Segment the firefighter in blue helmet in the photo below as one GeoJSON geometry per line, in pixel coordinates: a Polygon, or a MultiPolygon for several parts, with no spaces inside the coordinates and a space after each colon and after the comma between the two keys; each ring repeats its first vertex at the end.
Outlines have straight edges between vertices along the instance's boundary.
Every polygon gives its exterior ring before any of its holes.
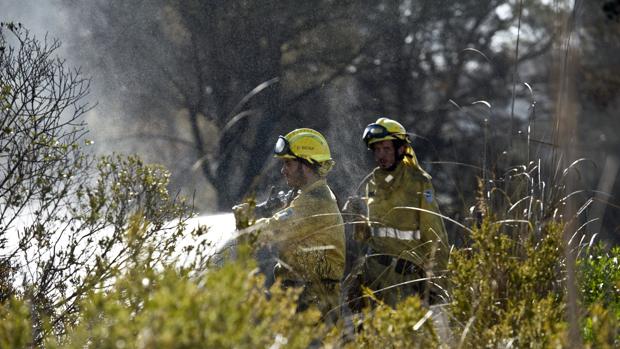
{"type": "Polygon", "coordinates": [[[368,177],[365,188],[365,195],[361,198],[351,198],[345,206],[345,211],[359,213],[365,220],[365,224],[356,224],[354,239],[364,247],[364,253],[351,273],[360,279],[361,284],[375,291],[375,296],[393,307],[406,296],[417,294],[429,303],[438,302],[445,293],[443,280],[440,276],[447,266],[449,251],[446,231],[440,213],[430,175],[420,167],[404,127],[396,121],[386,118],[379,118],[376,122],[367,126],[363,135],[363,140],[372,151],[377,166],[368,177]]]}
{"type": "MultiPolygon", "coordinates": [[[[292,193],[275,212],[257,220],[251,230],[256,232],[256,248],[269,247],[278,262],[275,267],[265,272],[281,280],[283,286],[303,287],[299,301],[299,309],[302,310],[311,305],[316,305],[323,314],[337,315],[340,292],[340,284],[344,268],[344,230],[342,218],[334,195],[327,184],[325,177],[334,165],[326,139],[317,131],[307,128],[301,128],[279,137],[274,149],[275,157],[282,159],[281,171],[292,193]]],[[[242,204],[233,208],[236,217],[243,217],[249,207],[242,204]]]]}

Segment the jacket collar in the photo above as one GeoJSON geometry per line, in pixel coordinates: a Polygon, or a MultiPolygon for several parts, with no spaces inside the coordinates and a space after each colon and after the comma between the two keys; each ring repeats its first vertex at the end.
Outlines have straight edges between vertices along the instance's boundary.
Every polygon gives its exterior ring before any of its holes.
{"type": "Polygon", "coordinates": [[[302,193],[309,192],[321,186],[327,185],[326,184],[326,180],[325,178],[321,178],[312,183],[308,184],[300,189],[301,194],[302,193]]]}

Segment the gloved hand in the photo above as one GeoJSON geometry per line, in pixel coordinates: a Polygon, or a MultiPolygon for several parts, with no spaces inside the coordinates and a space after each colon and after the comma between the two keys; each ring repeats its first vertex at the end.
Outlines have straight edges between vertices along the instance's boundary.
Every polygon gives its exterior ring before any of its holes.
{"type": "Polygon", "coordinates": [[[249,203],[242,203],[232,207],[232,209],[235,219],[237,229],[243,229],[248,227],[251,218],[251,208],[249,203]]]}
{"type": "Polygon", "coordinates": [[[342,212],[344,213],[361,215],[365,215],[367,210],[366,209],[366,203],[364,199],[362,197],[358,196],[352,196],[347,199],[347,201],[343,207],[342,212]]]}
{"type": "Polygon", "coordinates": [[[286,203],[284,199],[286,194],[282,191],[276,193],[275,188],[273,185],[270,189],[269,195],[266,201],[256,205],[255,214],[257,218],[264,218],[272,216],[276,212],[285,207],[286,203]]]}

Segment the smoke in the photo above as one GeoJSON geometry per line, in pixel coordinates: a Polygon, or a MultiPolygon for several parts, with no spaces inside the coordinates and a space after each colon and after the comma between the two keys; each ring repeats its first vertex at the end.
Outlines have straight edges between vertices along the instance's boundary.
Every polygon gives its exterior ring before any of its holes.
{"type": "Polygon", "coordinates": [[[86,102],[93,106],[98,104],[106,106],[105,114],[100,107],[94,108],[84,116],[90,132],[86,138],[95,140],[96,147],[94,147],[97,153],[106,153],[117,149],[104,148],[98,141],[118,132],[118,124],[112,120],[111,115],[118,114],[114,104],[101,94],[100,80],[96,78],[97,72],[91,69],[85,58],[86,54],[79,45],[79,38],[86,35],[87,31],[81,19],[76,17],[66,5],[60,0],[43,1],[31,0],[2,0],[0,21],[19,23],[40,41],[60,40],[61,46],[54,54],[66,61],[67,67],[71,69],[79,69],[84,77],[91,78],[91,92],[86,102]]]}
{"type": "Polygon", "coordinates": [[[153,18],[154,22],[158,21],[159,5],[155,3],[143,2],[125,6],[114,3],[95,1],[82,3],[71,0],[2,0],[0,21],[20,23],[38,40],[59,40],[62,46],[54,53],[66,62],[66,66],[71,69],[79,69],[83,77],[91,78],[90,93],[85,102],[94,107],[84,117],[89,132],[85,137],[95,143],[88,149],[95,154],[109,154],[113,152],[128,154],[136,153],[147,162],[164,164],[172,173],[171,190],[190,197],[197,195],[197,209],[212,209],[213,193],[200,173],[192,170],[193,158],[187,144],[179,145],[188,131],[188,126],[177,122],[184,119],[181,115],[175,118],[176,123],[163,124],[161,119],[138,120],[150,117],[148,111],[135,110],[127,106],[129,92],[139,93],[142,86],[147,86],[160,71],[139,63],[146,54],[164,58],[167,52],[154,52],[153,48],[162,50],[156,43],[146,49],[131,39],[139,38],[154,44],[160,39],[146,28],[151,24],[134,17],[136,10],[145,18],[153,18]],[[122,19],[108,13],[112,7],[122,15],[122,19]],[[154,138],[151,133],[161,132],[161,138],[154,138]],[[124,66],[141,68],[132,72],[124,66]],[[143,125],[149,125],[153,130],[146,130],[143,125]],[[100,42],[92,42],[95,35],[100,42]],[[125,28],[129,22],[131,28],[125,28]]]}
{"type": "MultiPolygon", "coordinates": [[[[115,76],[104,76],[98,61],[107,64],[112,64],[106,58],[105,53],[99,54],[92,52],[90,46],[81,45],[91,34],[88,22],[99,22],[98,18],[91,18],[96,12],[93,5],[81,5],[81,10],[68,7],[66,1],[56,0],[43,2],[31,0],[4,0],[2,20],[20,22],[38,38],[43,38],[46,34],[61,41],[62,45],[57,54],[66,59],[70,66],[81,67],[83,74],[92,78],[90,101],[98,105],[85,116],[90,132],[87,137],[94,140],[94,152],[102,154],[115,151],[126,153],[137,152],[147,160],[161,162],[167,157],[164,153],[172,149],[171,157],[177,159],[175,169],[186,173],[184,184],[188,187],[198,187],[204,181],[197,171],[192,172],[190,163],[183,165],[183,159],[178,158],[179,149],[173,149],[170,143],[163,141],[157,147],[158,151],[147,152],[142,146],[148,143],[152,149],[157,140],[141,137],[127,138],[131,135],[140,135],[139,130],[135,130],[126,115],[132,113],[123,106],[122,95],[128,86],[114,86],[115,76]]],[[[326,120],[329,120],[329,129],[326,133],[334,157],[337,162],[336,168],[330,176],[330,182],[338,197],[342,199],[355,194],[354,189],[374,165],[369,160],[368,152],[360,138],[364,128],[371,120],[362,118],[368,113],[361,113],[355,108],[361,104],[355,79],[340,79],[325,92],[328,108],[326,120]]],[[[177,125],[160,125],[159,127],[169,131],[169,137],[190,132],[177,125]]],[[[136,59],[143,53],[137,52],[135,47],[128,46],[127,59],[136,59]]],[[[157,72],[148,72],[146,68],[141,74],[157,74],[157,72]]],[[[135,77],[147,81],[149,77],[135,77]]],[[[121,38],[112,38],[108,39],[113,42],[121,38]]],[[[205,209],[209,205],[198,205],[205,209]]],[[[271,164],[270,169],[277,168],[271,164]]]]}
{"type": "MultiPolygon", "coordinates": [[[[206,93],[201,113],[218,115],[226,112],[227,104],[222,103],[221,111],[212,106],[216,95],[226,95],[233,104],[239,101],[235,93],[247,93],[248,86],[217,84],[229,72],[204,69],[211,44],[219,41],[203,39],[209,32],[202,26],[211,22],[200,19],[212,12],[190,8],[183,14],[164,1],[51,0],[2,0],[0,20],[20,22],[41,40],[47,35],[63,42],[58,55],[67,59],[67,66],[82,67],[83,76],[92,77],[90,101],[98,106],[85,116],[90,133],[87,137],[95,140],[95,153],[138,153],[145,161],[162,163],[172,171],[173,192],[187,187],[190,197],[196,189],[196,204],[201,210],[215,209],[214,192],[196,165],[196,159],[204,156],[193,147],[185,104],[177,101],[206,93]],[[198,40],[199,69],[193,67],[185,49],[189,40],[198,40]],[[194,78],[200,70],[214,80],[199,87],[194,78]],[[191,17],[194,30],[191,34],[183,20],[191,17]],[[185,93],[181,98],[175,85],[182,85],[185,93]]],[[[369,90],[357,77],[360,73],[347,69],[347,74],[329,84],[319,100],[306,101],[309,117],[283,121],[273,126],[286,132],[294,127],[314,127],[325,133],[337,164],[328,180],[341,200],[352,194],[362,179],[373,168],[373,162],[361,139],[364,126],[379,117],[373,111],[384,111],[430,140],[418,139],[414,144],[424,166],[441,183],[439,192],[461,185],[461,179],[451,180],[452,169],[424,164],[424,159],[445,160],[454,159],[448,147],[469,140],[467,147],[454,147],[454,158],[460,161],[472,161],[469,153],[479,152],[476,134],[480,127],[456,112],[447,101],[455,101],[463,105],[482,99],[489,100],[493,106],[490,135],[489,154],[502,154],[504,143],[501,139],[505,131],[502,127],[507,111],[504,76],[513,75],[509,58],[514,54],[502,44],[514,43],[515,36],[500,26],[491,43],[491,50],[481,57],[472,54],[473,49],[459,53],[466,61],[463,69],[468,79],[459,79],[458,70],[446,79],[441,74],[419,75],[426,71],[426,58],[417,55],[415,50],[440,46],[437,59],[445,60],[440,51],[451,52],[457,33],[450,32],[446,42],[421,35],[407,34],[402,59],[409,59],[420,66],[410,72],[415,81],[400,85],[389,79],[381,65],[389,55],[390,42],[368,47],[368,58],[378,72],[374,90],[369,90]],[[395,107],[389,98],[396,90],[409,97],[404,107],[395,107]],[[483,81],[485,76],[492,77],[491,84],[478,86],[467,80],[483,81]],[[375,98],[386,98],[385,106],[375,105],[375,98]],[[492,62],[493,76],[486,73],[487,61],[492,62]],[[437,144],[437,138],[450,141],[437,144]],[[422,116],[412,111],[422,110],[422,116]]],[[[545,141],[548,129],[544,115],[550,114],[549,84],[537,81],[545,80],[544,55],[536,60],[520,62],[517,70],[519,81],[535,82],[539,126],[533,128],[532,134],[545,141]]],[[[287,57],[303,52],[308,61],[333,50],[334,58],[348,56],[339,51],[353,51],[346,43],[360,35],[352,24],[350,30],[336,31],[332,42],[324,42],[328,49],[309,45],[297,52],[289,47],[287,57]]],[[[214,51],[224,51],[229,64],[240,70],[244,64],[261,65],[257,60],[243,58],[246,51],[239,49],[239,38],[226,37],[221,46],[214,47],[214,51]]],[[[209,134],[205,149],[216,149],[219,125],[206,121],[198,127],[209,134]]],[[[529,93],[524,97],[516,90],[515,115],[530,115],[529,93]]],[[[277,163],[270,159],[262,174],[266,182],[275,183],[279,178],[277,163]]],[[[307,79],[302,60],[300,64],[283,75],[282,79],[307,79]]],[[[367,31],[388,26],[383,20],[376,23],[358,19],[352,21],[367,31]]],[[[502,20],[511,18],[516,13],[504,5],[494,11],[502,20]]],[[[289,81],[290,90],[314,82],[314,76],[306,81],[289,81]]],[[[527,41],[535,38],[522,33],[521,54],[527,54],[527,41]]],[[[609,45],[602,41],[593,54],[600,56],[609,45]]],[[[242,33],[244,29],[232,26],[230,33],[242,33]]],[[[235,168],[230,168],[226,176],[235,177],[235,168]]],[[[209,163],[217,168],[217,155],[209,163]]],[[[223,11],[232,8],[215,6],[223,11]]],[[[617,56],[609,53],[610,62],[617,56]]],[[[605,133],[615,128],[604,127],[605,133]]],[[[313,34],[320,38],[322,34],[318,31],[313,34]]],[[[450,190],[455,199],[457,190],[450,190]]],[[[593,17],[597,11],[587,11],[593,17]]],[[[254,107],[261,102],[252,100],[254,107]]]]}
{"type": "Polygon", "coordinates": [[[362,134],[365,126],[373,121],[362,116],[368,113],[360,113],[356,107],[360,105],[357,85],[355,79],[341,79],[330,88],[327,94],[329,109],[330,128],[326,136],[330,144],[332,155],[336,161],[336,166],[330,179],[332,186],[338,197],[342,200],[349,196],[361,194],[355,191],[362,180],[375,165],[369,160],[368,151],[362,141],[362,134]]]}

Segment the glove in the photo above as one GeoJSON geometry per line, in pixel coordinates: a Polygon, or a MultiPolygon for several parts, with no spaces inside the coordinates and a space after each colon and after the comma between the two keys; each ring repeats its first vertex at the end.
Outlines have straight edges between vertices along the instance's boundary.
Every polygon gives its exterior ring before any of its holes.
{"type": "Polygon", "coordinates": [[[347,199],[347,201],[343,207],[342,212],[352,215],[356,214],[357,215],[366,215],[366,204],[365,200],[361,197],[357,196],[352,196],[347,199]]]}
{"type": "Polygon", "coordinates": [[[275,187],[272,186],[269,193],[267,200],[261,203],[256,205],[255,212],[256,218],[263,218],[270,217],[277,211],[283,208],[287,204],[286,199],[287,194],[282,191],[275,193],[275,187]]]}
{"type": "Polygon", "coordinates": [[[233,206],[232,209],[235,219],[237,229],[243,229],[248,227],[251,216],[250,208],[251,208],[249,203],[241,203],[241,204],[233,206]]]}

